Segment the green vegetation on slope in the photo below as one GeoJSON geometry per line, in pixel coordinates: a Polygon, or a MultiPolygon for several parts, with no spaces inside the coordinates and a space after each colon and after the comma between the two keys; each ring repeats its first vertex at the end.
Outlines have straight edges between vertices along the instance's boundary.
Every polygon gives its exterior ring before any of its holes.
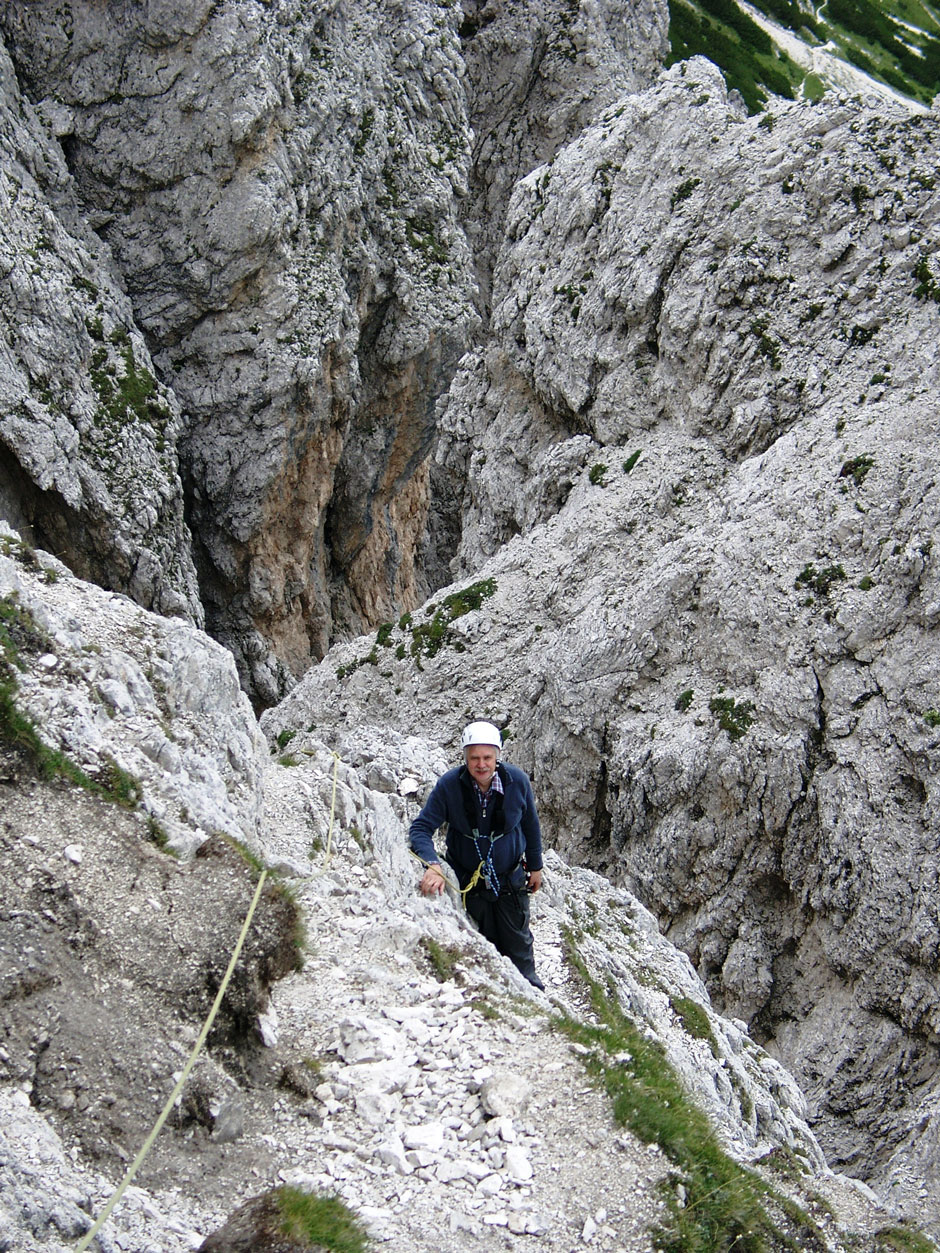
{"type": "MultiPolygon", "coordinates": [[[[811,48],[827,45],[827,51],[914,100],[928,105],[940,88],[940,8],[926,0],[828,0],[817,8],[788,0],[755,0],[753,7],[811,48]]],[[[752,114],[764,107],[770,95],[816,98],[826,86],[817,75],[803,70],[773,42],[772,38],[733,0],[670,0],[670,64],[700,53],[722,69],[729,87],[738,90],[752,114]]]]}
{"type": "Polygon", "coordinates": [[[705,56],[721,69],[729,88],[737,90],[743,98],[750,113],[756,113],[764,107],[770,94],[792,99],[796,97],[806,74],[774,44],[769,35],[732,0],[670,0],[670,53],[666,61],[669,65],[696,55],[705,56]]]}
{"type": "MultiPolygon", "coordinates": [[[[44,778],[59,777],[127,808],[135,808],[141,792],[138,782],[112,759],[105,759],[97,779],[92,779],[61,751],[51,748],[43,741],[35,724],[17,705],[18,672],[25,668],[21,657],[49,652],[53,647],[52,641],[26,608],[20,605],[17,593],[0,596],[0,748],[6,747],[23,754],[44,778]]],[[[0,554],[12,557],[30,568],[41,569],[34,551],[27,546],[6,536],[0,536],[0,554]]]]}
{"type": "MultiPolygon", "coordinates": [[[[823,1253],[828,1243],[815,1220],[754,1173],[737,1164],[721,1147],[707,1117],[687,1095],[660,1045],[641,1031],[622,1010],[613,987],[604,988],[592,978],[577,950],[576,937],[570,932],[566,935],[568,959],[586,983],[598,1024],[592,1027],[566,1017],[556,1020],[560,1030],[589,1050],[583,1059],[589,1071],[602,1083],[612,1101],[614,1117],[642,1141],[657,1144],[673,1167],[662,1187],[666,1215],[653,1235],[655,1247],[663,1253],[702,1253],[733,1249],[738,1253],[776,1253],[783,1250],[823,1253]]],[[[687,1015],[692,1003],[682,1002],[687,1015]]],[[[698,1024],[695,1034],[704,1033],[704,1027],[698,1024]]]]}

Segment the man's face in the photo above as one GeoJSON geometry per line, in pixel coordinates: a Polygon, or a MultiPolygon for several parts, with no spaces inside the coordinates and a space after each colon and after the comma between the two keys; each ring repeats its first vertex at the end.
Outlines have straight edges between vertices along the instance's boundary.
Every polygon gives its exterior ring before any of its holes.
{"type": "Polygon", "coordinates": [[[497,752],[495,747],[486,745],[472,745],[466,751],[466,758],[468,769],[478,786],[485,791],[488,787],[496,768],[497,760],[497,752]]]}

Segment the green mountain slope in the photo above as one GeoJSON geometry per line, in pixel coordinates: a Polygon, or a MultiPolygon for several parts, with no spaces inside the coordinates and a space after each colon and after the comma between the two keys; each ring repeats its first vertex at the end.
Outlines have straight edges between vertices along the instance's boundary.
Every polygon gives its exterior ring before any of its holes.
{"type": "Polygon", "coordinates": [[[670,63],[701,53],[721,68],[730,87],[738,89],[752,113],[760,110],[771,94],[792,98],[802,95],[814,98],[831,85],[823,62],[808,69],[809,57],[796,55],[791,40],[798,40],[807,53],[824,48],[827,53],[914,101],[927,106],[940,90],[940,5],[929,0],[827,0],[817,7],[800,0],[755,0],[751,8],[782,30],[784,37],[778,41],[734,0],[670,0],[670,63]]]}

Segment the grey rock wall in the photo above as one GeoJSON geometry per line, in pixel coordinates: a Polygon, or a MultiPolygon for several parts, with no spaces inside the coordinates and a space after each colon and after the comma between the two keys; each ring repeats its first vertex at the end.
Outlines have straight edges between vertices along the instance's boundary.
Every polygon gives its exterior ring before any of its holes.
{"type": "Polygon", "coordinates": [[[173,387],[184,416],[180,454],[207,622],[212,633],[235,652],[244,683],[262,702],[274,699],[334,637],[373,624],[392,609],[417,602],[422,587],[414,557],[427,506],[426,458],[434,432],[433,406],[473,325],[469,255],[455,209],[466,189],[469,143],[455,11],[434,5],[263,4],[240,0],[222,5],[170,3],[115,12],[92,4],[10,4],[1,17],[18,75],[40,112],[54,120],[87,219],[110,248],[159,375],[173,387]]]}
{"type": "Polygon", "coordinates": [[[202,617],[175,447],[183,424],[175,395],[161,384],[108,250],[83,221],[82,206],[59,149],[45,124],[16,89],[12,64],[0,45],[0,483],[0,515],[15,523],[28,539],[56,553],[81,575],[132,596],[147,607],[201,621],[202,617]]]}
{"type": "MultiPolygon", "coordinates": [[[[460,28],[472,145],[468,198],[461,205],[461,216],[472,252],[477,286],[476,305],[486,328],[491,312],[493,271],[502,242],[509,199],[518,180],[554,156],[623,93],[650,85],[667,53],[668,6],[655,3],[579,3],[575,0],[528,0],[524,3],[465,3],[460,28]]],[[[449,582],[464,523],[462,501],[466,484],[462,467],[436,457],[430,464],[431,507],[421,553],[422,564],[432,588],[449,582]]]]}
{"type": "Polygon", "coordinates": [[[468,226],[484,307],[488,312],[493,267],[502,241],[506,208],[517,180],[551,158],[625,92],[647,86],[659,71],[668,51],[668,6],[611,2],[582,4],[575,0],[530,0],[517,4],[474,0],[462,7],[463,19],[460,29],[467,74],[473,144],[468,226]]]}
{"type": "MultiPolygon", "coordinates": [[[[664,42],[665,8],[605,5],[263,4],[258,0],[124,7],[18,0],[0,9],[2,122],[0,512],[79,573],[158,610],[200,621],[235,655],[240,681],[260,703],[274,702],[330,643],[388,619],[380,637],[340,645],[271,716],[270,731],[414,733],[451,746],[463,720],[483,713],[509,729],[514,757],[532,771],[552,843],[631,886],[693,960],[719,1006],[739,1017],[798,1074],[830,1158],[935,1215],[940,1209],[931,1127],[937,1087],[937,617],[936,345],[940,326],[936,112],[914,118],[855,100],[781,106],[748,120],[705,61],[675,67],[646,91],[664,42]],[[415,609],[452,557],[462,583],[415,609]],[[482,312],[487,338],[470,348],[482,312]]],[[[62,620],[55,627],[82,655],[62,686],[23,685],[52,736],[130,753],[158,815],[185,847],[182,793],[202,771],[214,803],[192,820],[238,829],[258,813],[232,776],[252,771],[251,717],[232,742],[188,725],[183,751],[161,728],[161,675],[192,671],[195,724],[217,696],[236,708],[235,673],[179,627],[153,643],[153,674],[94,661],[93,642],[62,620]]]]}
{"type": "Polygon", "coordinates": [[[100,1215],[186,1066],[246,912],[259,859],[273,870],[218,1018],[169,1118],[101,1234],[101,1248],[192,1249],[270,1179],[342,1198],[376,1239],[406,1253],[421,1253],[442,1239],[457,1253],[485,1253],[496,1237],[529,1235],[548,1253],[567,1253],[583,1235],[648,1251],[679,1183],[662,1152],[614,1121],[608,1095],[583,1069],[593,1051],[556,1029],[559,1009],[575,1022],[596,1022],[584,984],[566,960],[567,935],[595,980],[670,1064],[726,1151],[814,1215],[831,1249],[875,1249],[874,1231],[895,1213],[827,1169],[794,1080],[736,1024],[716,1014],[690,961],[663,938],[650,912],[603,877],[548,854],[544,891],[533,901],[538,963],[553,1000],[536,991],[474,931],[457,901],[421,899],[404,835],[420,791],[447,763],[438,744],[361,723],[331,746],[307,729],[287,741],[264,739],[220,647],[194,628],[166,620],[74,578],[47,554],[27,549],[7,531],[0,560],[0,599],[17,711],[34,720],[44,740],[95,775],[108,757],[137,775],[138,804],[116,806],[59,778],[42,778],[16,743],[0,744],[0,1241],[25,1253],[65,1253],[100,1215]],[[172,845],[193,856],[173,857],[155,847],[152,821],[161,801],[173,812],[172,845]],[[240,858],[231,839],[206,835],[210,817],[253,851],[240,858]],[[153,752],[158,723],[165,737],[162,753],[153,752]],[[97,688],[101,715],[84,698],[97,688]],[[191,745],[197,718],[206,734],[191,745]]]}
{"type": "Polygon", "coordinates": [[[928,1143],[937,1073],[937,879],[938,661],[937,476],[938,203],[933,186],[938,117],[887,116],[858,101],[776,107],[766,119],[742,116],[704,61],[673,68],[649,91],[626,98],[515,191],[496,277],[491,342],[465,359],[450,391],[438,455],[465,488],[460,588],[476,585],[479,607],[456,618],[447,593],[378,642],[338,648],[272,716],[273,729],[310,718],[342,735],[362,719],[454,743],[463,719],[487,715],[508,726],[512,757],[532,771],[552,843],[626,881],[688,954],[725,1011],[743,1017],[800,1078],[830,1159],[876,1183],[907,1189],[912,1213],[939,1203],[928,1143]]]}

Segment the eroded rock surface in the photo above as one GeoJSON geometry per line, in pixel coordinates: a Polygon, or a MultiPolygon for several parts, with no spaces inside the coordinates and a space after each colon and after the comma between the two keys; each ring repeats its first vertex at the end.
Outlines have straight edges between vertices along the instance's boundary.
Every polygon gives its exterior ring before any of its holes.
{"type": "MultiPolygon", "coordinates": [[[[381,963],[366,933],[353,993],[321,962],[323,1001],[304,983],[306,1006],[357,1018],[378,982],[411,1008],[434,991],[416,953],[429,914],[414,900],[401,849],[406,803],[396,782],[405,767],[426,786],[440,762],[427,744],[453,745],[462,721],[494,717],[511,735],[511,752],[534,776],[548,838],[561,853],[607,872],[652,909],[720,1006],[795,1071],[830,1159],[933,1223],[940,1211],[935,1148],[937,1085],[937,109],[919,118],[830,97],[748,119],[701,60],[674,67],[649,89],[666,10],[566,5],[182,4],[176,0],[115,13],[92,3],[8,3],[0,22],[11,60],[2,62],[2,510],[25,537],[111,590],[77,588],[57,560],[3,536],[0,595],[49,639],[22,627],[26,660],[16,698],[54,749],[64,749],[100,784],[136,782],[151,832],[189,853],[213,830],[271,849],[309,876],[306,842],[324,838],[332,748],[364,772],[343,783],[347,842],[372,838],[375,868],[305,888],[306,906],[327,916],[344,898],[340,947],[385,903],[400,909],[381,963]],[[238,679],[261,704],[274,701],[331,641],[388,619],[376,636],[337,647],[268,718],[279,754],[295,739],[310,761],[274,768],[238,679]],[[415,610],[426,588],[417,553],[430,503],[428,460],[436,430],[434,524],[422,556],[434,581],[455,551],[459,584],[415,610]],[[134,610],[120,595],[208,626],[238,661],[188,625],[134,610]],[[456,363],[491,304],[487,339],[456,363]]],[[[493,1209],[510,1176],[495,1132],[484,1152],[501,1163],[481,1194],[437,1129],[408,1148],[399,1130],[361,1168],[351,1143],[410,1100],[429,1106],[441,1079],[413,1091],[390,1079],[358,1103],[347,1073],[321,1104],[342,1129],[310,1130],[287,1110],[291,1151],[340,1154],[330,1176],[368,1193],[404,1249],[429,1237],[412,1223],[410,1174],[473,1199],[460,1240],[485,1245],[486,1227],[578,1237],[555,1209],[547,1225],[536,1202],[493,1209]]],[[[204,1131],[221,1099],[216,1074],[186,1099],[204,1131]]],[[[459,1123],[479,1058],[458,1050],[461,1079],[446,1096],[459,1123]]],[[[16,977],[28,996],[47,987],[42,943],[16,977]]],[[[599,1204],[612,1159],[588,1160],[583,1180],[599,1204]]],[[[453,915],[434,934],[475,944],[453,915]]],[[[246,1114],[238,1102],[224,1124],[237,1139],[246,1114]]]]}
{"type": "Polygon", "coordinates": [[[16,89],[14,68],[0,44],[0,345],[0,512],[30,540],[57,554],[83,577],[128,594],[150,609],[203,621],[175,448],[183,424],[176,396],[160,382],[109,252],[85,223],[81,201],[57,143],[41,118],[16,89]]]}
{"type": "Polygon", "coordinates": [[[336,650],[272,716],[272,730],[314,717],[341,737],[362,720],[389,731],[412,728],[451,744],[464,718],[488,716],[509,727],[513,757],[531,772],[556,847],[626,880],[695,963],[719,1003],[743,1018],[800,1075],[827,1152],[874,1182],[919,1190],[902,1159],[929,1129],[937,1075],[937,755],[938,493],[935,462],[938,310],[937,202],[929,169],[937,151],[937,115],[892,118],[854,101],[778,107],[764,119],[743,117],[705,61],[672,68],[654,89],[627,98],[515,191],[497,273],[491,343],[465,360],[451,390],[438,455],[466,487],[460,585],[378,640],[336,650]]]}
{"type": "MultiPolygon", "coordinates": [[[[395,608],[416,603],[422,590],[414,559],[427,508],[426,459],[434,432],[433,409],[473,324],[469,252],[457,220],[456,199],[466,193],[469,145],[456,10],[432,5],[321,5],[241,3],[223,5],[166,3],[114,16],[96,4],[70,3],[66,21],[54,3],[6,5],[1,21],[21,80],[62,141],[82,213],[109,246],[160,376],[171,385],[186,418],[179,451],[209,630],[235,652],[244,683],[262,701],[272,701],[336,635],[364,629],[395,608]]],[[[84,304],[68,300],[80,322],[84,304]]]]}
{"type": "MultiPolygon", "coordinates": [[[[282,1184],[341,1196],[376,1238],[408,1253],[446,1244],[461,1253],[484,1253],[498,1237],[564,1253],[588,1232],[598,1244],[651,1253],[651,1228],[662,1219],[666,1158],[614,1121],[608,1096],[583,1068],[592,1051],[551,1027],[560,1011],[585,1024],[595,1020],[584,983],[566,956],[573,944],[591,977],[672,1063],[689,1097],[706,1111],[727,1151],[810,1208],[834,1249],[847,1248],[842,1232],[851,1228],[862,1249],[894,1212],[826,1169],[794,1080],[736,1024],[717,1016],[689,960],[662,937],[651,914],[624,890],[549,853],[545,889],[535,902],[536,952],[549,995],[538,993],[472,929],[457,901],[421,899],[404,835],[420,794],[447,762],[440,749],[420,736],[393,736],[366,727],[333,748],[309,730],[255,746],[251,761],[224,766],[224,742],[207,739],[204,757],[234,771],[232,801],[247,834],[263,809],[250,848],[280,874],[265,895],[216,1027],[135,1183],[100,1233],[102,1249],[192,1251],[246,1201],[282,1184]],[[305,935],[297,933],[288,903],[303,914],[305,935]],[[819,1205],[819,1195],[830,1197],[839,1223],[819,1205]]],[[[0,954],[0,1204],[0,1235],[23,1253],[63,1253],[100,1213],[185,1063],[247,907],[252,875],[229,841],[204,838],[194,859],[180,860],[155,849],[146,810],[121,808],[64,780],[39,778],[23,749],[5,740],[0,765],[0,954]]],[[[40,689],[51,711],[72,691],[70,642],[52,635],[48,653],[35,646],[38,619],[68,615],[76,633],[97,638],[100,665],[150,667],[163,620],[61,573],[49,584],[52,557],[13,548],[20,617],[7,591],[0,602],[16,662],[16,708],[35,710],[40,689]]],[[[186,732],[184,677],[165,671],[164,728],[186,732]]],[[[189,813],[178,816],[196,844],[203,838],[195,815],[214,803],[211,777],[192,774],[189,813]]],[[[114,708],[115,740],[127,754],[149,734],[132,709],[114,708]]],[[[68,751],[88,763],[101,749],[92,725],[75,723],[68,751]]],[[[146,798],[170,790],[153,775],[140,784],[146,798]]],[[[49,746],[61,743],[53,715],[49,746]]]]}
{"type": "Polygon", "coordinates": [[[623,94],[649,85],[659,71],[667,51],[668,8],[654,3],[582,5],[565,0],[530,0],[520,4],[476,1],[463,6],[462,47],[467,68],[470,118],[474,140],[468,232],[480,281],[482,305],[488,311],[492,272],[503,238],[505,212],[516,181],[553,156],[623,94]]]}

